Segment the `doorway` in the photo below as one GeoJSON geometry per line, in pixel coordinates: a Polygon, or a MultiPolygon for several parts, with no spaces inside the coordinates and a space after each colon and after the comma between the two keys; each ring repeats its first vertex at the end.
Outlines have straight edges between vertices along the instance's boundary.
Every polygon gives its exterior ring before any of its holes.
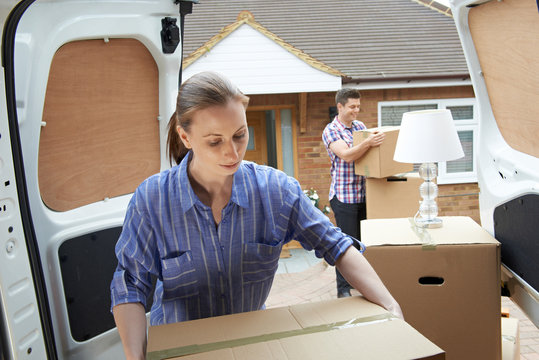
{"type": "Polygon", "coordinates": [[[266,133],[266,111],[249,111],[246,113],[247,119],[249,135],[249,140],[244,159],[250,161],[255,162],[260,165],[268,165],[268,137],[266,133]]]}
{"type": "Polygon", "coordinates": [[[295,137],[296,133],[295,125],[293,121],[293,108],[266,108],[249,110],[246,112],[249,134],[249,141],[244,159],[250,161],[256,162],[257,164],[270,166],[283,171],[291,176],[295,176],[295,159],[297,159],[295,137]]]}

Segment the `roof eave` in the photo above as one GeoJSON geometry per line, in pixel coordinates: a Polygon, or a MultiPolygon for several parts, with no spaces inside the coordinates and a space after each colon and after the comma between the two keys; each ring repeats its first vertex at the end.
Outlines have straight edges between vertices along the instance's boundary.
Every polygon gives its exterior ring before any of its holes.
{"type": "Polygon", "coordinates": [[[466,80],[470,79],[470,76],[467,72],[463,74],[437,75],[415,76],[384,77],[361,78],[357,77],[358,78],[350,77],[346,76],[342,77],[342,84],[351,83],[357,83],[384,82],[401,82],[424,81],[447,80],[466,80]]]}

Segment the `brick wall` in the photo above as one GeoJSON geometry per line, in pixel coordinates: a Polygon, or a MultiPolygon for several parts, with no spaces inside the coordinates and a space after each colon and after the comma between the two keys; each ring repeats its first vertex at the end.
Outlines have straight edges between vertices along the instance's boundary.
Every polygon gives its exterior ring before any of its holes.
{"type": "Polygon", "coordinates": [[[478,197],[479,191],[478,183],[470,183],[468,184],[439,185],[439,192],[437,201],[439,209],[439,214],[442,216],[469,216],[480,224],[479,207],[478,197]]]}
{"type": "MultiPolygon", "coordinates": [[[[330,167],[330,161],[320,136],[329,121],[329,106],[335,106],[333,92],[331,93],[309,93],[307,100],[307,127],[304,133],[299,133],[299,122],[297,143],[298,151],[298,167],[296,177],[304,189],[315,188],[321,197],[320,206],[329,205],[328,195],[331,179],[329,171],[330,167]]],[[[473,87],[442,87],[440,88],[427,88],[370,90],[361,92],[361,107],[359,118],[368,127],[376,127],[378,120],[378,101],[412,100],[474,97],[473,87]]],[[[477,183],[469,184],[439,185],[439,216],[451,216],[458,215],[469,216],[479,223],[478,195],[479,191],[477,183]]],[[[251,95],[250,106],[262,106],[299,104],[299,98],[297,94],[251,95]]],[[[329,218],[334,221],[333,215],[329,218]]]]}

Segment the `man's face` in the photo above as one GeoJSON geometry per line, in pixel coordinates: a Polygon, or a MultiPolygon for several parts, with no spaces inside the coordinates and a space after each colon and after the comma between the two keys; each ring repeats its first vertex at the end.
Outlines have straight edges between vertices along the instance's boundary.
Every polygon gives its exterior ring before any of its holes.
{"type": "Polygon", "coordinates": [[[360,99],[349,98],[345,104],[345,106],[339,103],[337,104],[338,114],[339,120],[344,123],[348,125],[354,120],[356,120],[360,110],[360,99]]]}

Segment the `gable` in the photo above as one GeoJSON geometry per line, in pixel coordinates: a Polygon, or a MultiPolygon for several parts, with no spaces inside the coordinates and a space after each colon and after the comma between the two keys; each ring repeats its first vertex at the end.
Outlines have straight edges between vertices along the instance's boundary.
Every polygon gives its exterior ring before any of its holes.
{"type": "Polygon", "coordinates": [[[301,59],[301,50],[294,54],[294,49],[290,46],[286,48],[280,44],[277,37],[271,38],[247,23],[243,23],[226,36],[212,46],[202,47],[204,53],[186,67],[183,72],[184,80],[201,71],[216,71],[230,78],[245,94],[289,93],[335,91],[341,88],[341,77],[336,70],[331,74],[313,66],[322,67],[313,59],[309,64],[310,58],[306,53],[301,59]]]}

